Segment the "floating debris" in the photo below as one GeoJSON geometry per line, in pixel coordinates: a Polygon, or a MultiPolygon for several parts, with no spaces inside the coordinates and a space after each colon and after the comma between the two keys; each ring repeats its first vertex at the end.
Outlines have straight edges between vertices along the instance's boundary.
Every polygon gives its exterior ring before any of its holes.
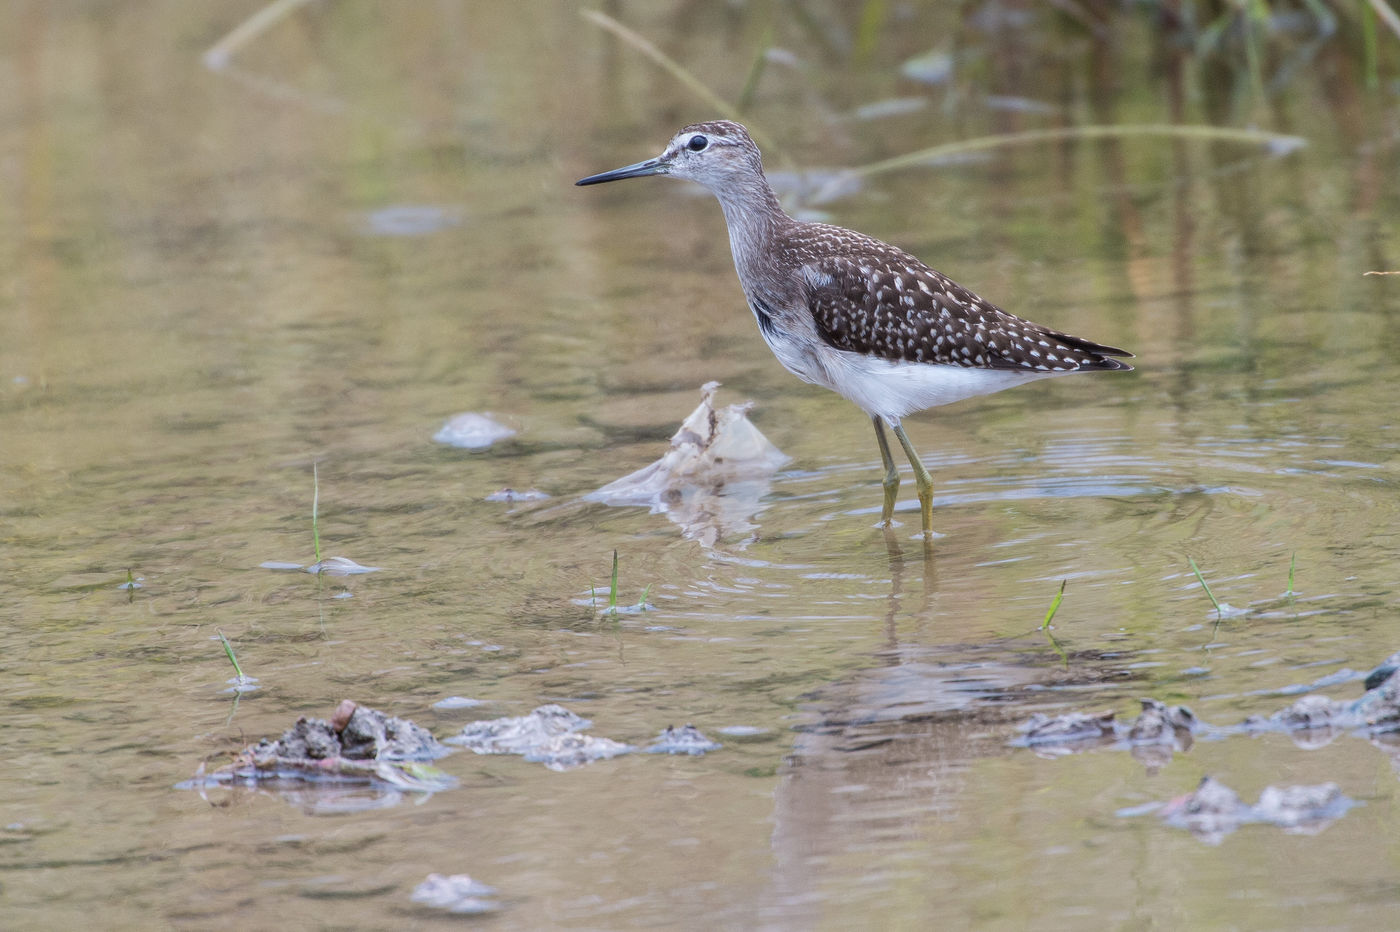
{"type": "Polygon", "coordinates": [[[1364,689],[1369,691],[1382,685],[1400,666],[1400,651],[1391,655],[1379,665],[1367,674],[1364,680],[1364,689]]]}
{"type": "Polygon", "coordinates": [[[523,754],[524,760],[531,762],[542,763],[551,770],[558,771],[573,769],[597,760],[608,759],[635,751],[633,746],[610,739],[574,733],[554,737],[523,754]]]}
{"type": "Polygon", "coordinates": [[[1118,722],[1114,712],[1091,714],[1075,712],[1052,716],[1036,713],[1021,728],[1022,736],[1012,741],[1013,745],[1032,747],[1043,753],[1066,754],[1101,746],[1120,745],[1133,748],[1164,746],[1171,750],[1185,750],[1190,747],[1192,733],[1197,724],[1195,717],[1185,706],[1169,707],[1153,698],[1142,698],[1142,715],[1131,723],[1118,722]]]}
{"type": "Polygon", "coordinates": [[[747,738],[763,736],[769,734],[769,729],[757,726],[743,725],[734,725],[719,728],[718,732],[730,737],[747,738]]]}
{"type": "Polygon", "coordinates": [[[366,574],[381,571],[380,567],[361,565],[349,558],[336,556],[326,558],[309,566],[287,561],[266,561],[260,564],[260,568],[283,571],[303,571],[311,574],[337,577],[366,574]]]}
{"type": "Polygon", "coordinates": [[[517,434],[516,430],[496,420],[490,413],[464,412],[450,417],[433,437],[436,442],[463,449],[483,449],[517,434]]]}
{"type": "Polygon", "coordinates": [[[411,896],[412,901],[433,908],[456,914],[480,914],[500,909],[499,901],[492,899],[498,890],[463,874],[445,876],[437,874],[431,874],[415,888],[411,896]]]}
{"type": "Polygon", "coordinates": [[[678,729],[673,726],[667,726],[645,750],[650,753],[682,754],[696,756],[720,749],[722,745],[711,740],[690,723],[678,729]]]}
{"type": "Polygon", "coordinates": [[[753,403],[733,404],[717,412],[713,402],[720,383],[711,381],[702,386],[702,403],[686,418],[671,439],[671,449],[656,462],[585,495],[585,499],[615,506],[644,505],[656,513],[666,513],[683,528],[686,536],[711,546],[721,537],[753,529],[747,518],[757,510],[773,473],[791,459],[774,446],[746,417],[753,403]]]}
{"type": "Polygon", "coordinates": [[[510,488],[504,488],[486,496],[484,501],[491,502],[497,502],[513,504],[534,502],[546,500],[550,498],[548,493],[533,489],[521,491],[510,488]]]}
{"type": "Polygon", "coordinates": [[[904,77],[930,85],[946,83],[952,77],[954,62],[952,55],[941,50],[932,50],[921,55],[906,60],[900,67],[900,72],[904,77]]]}
{"type": "Polygon", "coordinates": [[[257,678],[241,674],[239,674],[225,682],[231,687],[223,692],[227,693],[241,694],[255,691],[260,688],[257,678]]]}
{"type": "MultiPolygon", "coordinates": [[[[1354,701],[1334,700],[1319,694],[1308,694],[1269,716],[1255,715],[1234,726],[1217,726],[1202,724],[1186,707],[1168,707],[1154,699],[1143,699],[1143,715],[1129,727],[1115,721],[1113,713],[1094,715],[1075,712],[1054,716],[1035,714],[1021,727],[1022,735],[1010,743],[1046,753],[1067,754],[1097,746],[1119,744],[1138,750],[1151,746],[1187,750],[1194,735],[1205,731],[1215,738],[1237,733],[1285,732],[1293,735],[1296,742],[1315,747],[1324,745],[1340,734],[1356,733],[1369,738],[1400,732],[1400,652],[1395,653],[1365,677],[1366,692],[1354,701]]],[[[1316,680],[1315,687],[1361,677],[1349,670],[1316,680]]]]}
{"type": "Polygon", "coordinates": [[[558,736],[583,730],[591,726],[591,722],[555,703],[536,708],[529,715],[474,722],[464,727],[459,735],[446,739],[447,743],[458,744],[482,754],[522,754],[534,747],[558,736]]]}
{"type": "Polygon", "coordinates": [[[925,108],[929,102],[926,97],[895,97],[859,106],[851,114],[857,120],[871,120],[906,115],[917,112],[925,108]]]}
{"type": "MultiPolygon", "coordinates": [[[[1391,749],[1400,730],[1400,655],[1397,651],[1365,677],[1366,693],[1352,702],[1334,700],[1322,695],[1307,695],[1269,716],[1251,716],[1238,725],[1227,727],[1205,725],[1184,707],[1168,707],[1156,700],[1143,699],[1143,714],[1129,727],[1115,721],[1112,712],[1096,716],[1077,713],[1055,716],[1033,715],[1012,744],[1034,748],[1039,753],[1065,754],[1103,745],[1125,746],[1150,766],[1164,764],[1174,750],[1187,750],[1196,734],[1204,733],[1214,738],[1264,732],[1286,732],[1303,747],[1323,747],[1339,734],[1350,733],[1370,738],[1376,746],[1391,749]]],[[[1163,803],[1122,810],[1119,815],[1137,815],[1157,811],[1168,824],[1187,829],[1212,845],[1246,822],[1264,822],[1292,832],[1316,833],[1358,803],[1344,796],[1335,782],[1310,786],[1266,787],[1256,805],[1245,805],[1231,789],[1207,776],[1194,793],[1163,803]]],[[[1316,682],[1330,684],[1342,678],[1360,678],[1360,674],[1344,670],[1316,682]]]]}
{"type": "Polygon", "coordinates": [[[348,558],[336,556],[327,558],[306,568],[307,573],[337,577],[366,574],[381,571],[379,567],[361,565],[348,558]]]}
{"type": "Polygon", "coordinates": [[[1291,833],[1314,834],[1321,831],[1351,808],[1360,804],[1346,797],[1335,783],[1281,787],[1268,786],[1262,792],[1258,803],[1252,806],[1244,803],[1235,791],[1207,775],[1193,792],[1164,803],[1122,811],[1119,815],[1138,815],[1156,811],[1166,824],[1191,831],[1198,839],[1209,844],[1217,844],[1226,836],[1246,823],[1262,823],[1278,826],[1291,833]]]}
{"type": "Polygon", "coordinates": [[[1214,844],[1219,842],[1224,835],[1234,831],[1246,820],[1249,810],[1235,791],[1207,775],[1192,793],[1174,799],[1160,805],[1158,813],[1168,825],[1190,831],[1203,841],[1214,844]]]}
{"type": "Polygon", "coordinates": [[[1240,729],[1251,732],[1280,731],[1306,734],[1312,732],[1322,733],[1314,736],[1330,740],[1331,736],[1345,732],[1359,732],[1370,737],[1400,731],[1400,668],[1394,662],[1398,655],[1393,655],[1366,677],[1367,691],[1355,701],[1332,700],[1322,695],[1304,696],[1291,705],[1268,717],[1252,716],[1244,721],[1240,729]]]}
{"type": "Polygon", "coordinates": [[[1111,711],[1095,715],[1075,712],[1052,716],[1036,712],[1022,727],[1023,737],[1011,743],[1031,747],[1046,745],[1104,744],[1117,741],[1116,722],[1116,713],[1111,711]]]}
{"type": "Polygon", "coordinates": [[[418,236],[432,233],[459,225],[462,219],[456,212],[440,207],[428,205],[396,205],[369,212],[366,216],[363,231],[371,235],[394,236],[418,236]]]}
{"type": "Polygon", "coordinates": [[[1191,735],[1197,724],[1194,714],[1184,706],[1169,707],[1155,699],[1141,698],[1142,715],[1128,728],[1127,741],[1133,746],[1154,745],[1164,745],[1185,751],[1191,745],[1191,735]]]}
{"type": "Polygon", "coordinates": [[[485,704],[484,700],[475,699],[459,696],[450,696],[442,699],[437,702],[433,703],[432,708],[442,710],[453,710],[457,709],[477,707],[485,704]]]}
{"type": "Polygon", "coordinates": [[[463,746],[479,754],[517,754],[532,762],[544,763],[549,769],[559,771],[571,769],[596,760],[618,756],[635,750],[632,746],[611,740],[581,734],[593,723],[556,704],[550,704],[537,708],[527,715],[474,722],[466,725],[458,735],[445,739],[447,743],[463,746]]]}
{"type": "MultiPolygon", "coordinates": [[[[388,792],[393,802],[402,797],[400,791],[431,793],[456,785],[452,777],[424,763],[452,753],[424,729],[412,722],[343,700],[330,720],[302,717],[277,740],[265,739],[244,749],[231,765],[177,785],[182,788],[241,785],[296,791],[298,800],[307,800],[306,790],[324,786],[362,785],[380,790],[349,802],[336,798],[330,807],[338,811],[369,808],[384,804],[380,796],[388,792]]],[[[312,806],[322,812],[329,807],[318,805],[313,796],[312,806]]]]}
{"type": "Polygon", "coordinates": [[[702,386],[702,402],[683,422],[671,439],[671,449],[658,461],[588,494],[585,498],[613,505],[650,505],[662,511],[671,503],[677,490],[688,486],[761,475],[770,475],[790,459],[767,440],[747,418],[752,402],[730,405],[719,412],[714,409],[714,398],[720,383],[711,381],[702,386]]]}
{"type": "Polygon", "coordinates": [[[983,104],[990,110],[1048,115],[1060,112],[1060,107],[1032,98],[1020,96],[996,95],[988,95],[983,98],[983,104]]]}

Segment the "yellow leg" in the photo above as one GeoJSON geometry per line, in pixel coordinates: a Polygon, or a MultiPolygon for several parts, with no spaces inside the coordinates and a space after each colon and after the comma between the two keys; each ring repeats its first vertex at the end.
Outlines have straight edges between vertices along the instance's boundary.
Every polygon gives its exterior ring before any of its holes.
{"type": "Polygon", "coordinates": [[[884,502],[882,512],[882,526],[891,527],[894,504],[900,485],[900,478],[894,462],[885,432],[883,419],[877,415],[872,418],[885,471],[883,482],[884,492],[884,502]]]}
{"type": "Polygon", "coordinates": [[[911,464],[914,474],[921,508],[922,526],[926,539],[932,539],[932,506],[933,492],[931,476],[922,463],[899,422],[895,421],[891,425],[894,432],[911,464]]]}

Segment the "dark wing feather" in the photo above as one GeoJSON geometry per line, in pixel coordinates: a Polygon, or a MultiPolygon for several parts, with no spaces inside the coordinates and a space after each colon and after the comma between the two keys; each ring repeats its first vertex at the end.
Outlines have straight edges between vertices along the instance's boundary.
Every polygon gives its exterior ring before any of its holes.
{"type": "Polygon", "coordinates": [[[1129,365],[1110,357],[1133,354],[1046,328],[1009,314],[911,256],[881,242],[834,227],[826,227],[841,234],[835,243],[857,238],[860,248],[852,250],[846,241],[841,250],[819,250],[815,240],[808,238],[801,273],[807,287],[807,301],[819,336],[835,348],[891,360],[982,368],[1058,371],[1130,369],[1129,365]]]}

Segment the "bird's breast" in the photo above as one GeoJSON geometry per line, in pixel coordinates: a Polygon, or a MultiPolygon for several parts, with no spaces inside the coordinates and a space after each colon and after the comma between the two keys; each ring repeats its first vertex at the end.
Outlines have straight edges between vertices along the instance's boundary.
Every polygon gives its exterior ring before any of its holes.
{"type": "Polygon", "coordinates": [[[809,333],[805,338],[798,326],[773,303],[758,295],[749,294],[748,302],[757,322],[763,339],[780,363],[788,370],[806,382],[834,388],[830,374],[820,351],[824,346],[809,333]]]}

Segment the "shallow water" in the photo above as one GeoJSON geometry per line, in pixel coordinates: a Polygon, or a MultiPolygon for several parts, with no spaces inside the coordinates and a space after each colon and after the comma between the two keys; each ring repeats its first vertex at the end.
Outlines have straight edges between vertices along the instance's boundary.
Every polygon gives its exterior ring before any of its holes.
{"type": "Polygon", "coordinates": [[[772,167],[829,170],[978,135],[1069,123],[1171,121],[1253,125],[1306,136],[1308,147],[1279,157],[1239,144],[1137,140],[1032,145],[883,176],[812,211],[900,244],[1016,313],[1136,351],[1137,372],[1045,382],[909,419],[910,434],[935,477],[937,544],[925,553],[910,481],[892,534],[877,529],[881,474],[868,420],[844,400],[799,383],[773,362],[741,300],[716,204],[664,179],[576,190],[573,179],[654,154],[679,125],[714,112],[568,5],[420,4],[410,11],[352,2],[310,5],[209,71],[199,55],[258,6],[18,4],[0,18],[0,396],[0,692],[10,757],[0,793],[0,926],[59,929],[100,916],[105,928],[398,927],[435,918],[409,896],[426,875],[466,873],[499,889],[501,927],[1082,927],[1112,925],[1379,928],[1394,915],[1397,764],[1387,749],[1350,735],[1313,749],[1280,735],[1206,740],[1152,768],[1115,749],[1049,759],[1007,744],[1032,711],[1134,710],[1149,695],[1223,725],[1285,706],[1292,687],[1373,665],[1400,646],[1395,417],[1400,278],[1361,274],[1400,267],[1400,113],[1393,70],[1370,92],[1339,37],[1262,105],[1242,72],[1149,70],[1151,29],[1133,19],[1097,58],[1082,33],[1033,9],[1025,27],[916,4],[866,33],[825,9],[802,21],[782,6],[679,5],[618,13],[727,96],[736,96],[767,25],[800,63],[769,62],[747,119],[780,142],[772,167]],[[559,774],[513,757],[444,757],[459,788],[385,808],[326,815],[268,793],[174,789],[197,769],[345,698],[412,719],[445,738],[468,723],[557,702],[594,721],[594,734],[645,746],[666,726],[693,723],[725,747],[704,757],[625,756],[559,774]],[[654,460],[712,378],[791,459],[709,547],[662,514],[582,502],[580,496],[654,460]],[[1364,804],[1314,836],[1249,825],[1215,846],[1122,809],[1187,793],[1206,773],[1253,799],[1266,784],[1334,782],[1364,804]],[[487,410],[518,433],[484,451],[432,442],[449,416],[487,410]],[[260,568],[267,560],[312,564],[313,462],[322,553],[381,570],[338,578],[260,568]],[[901,79],[900,66],[956,36],[955,87],[901,79]],[[218,630],[260,688],[235,697],[218,630]],[[648,608],[599,617],[617,550],[620,603],[648,608]],[[1222,602],[1249,612],[1219,621],[1187,558],[1222,602]],[[487,501],[502,487],[549,492],[544,502],[487,501]],[[1064,580],[1054,645],[1039,628],[1064,580]],[[485,701],[479,708],[434,709],[454,694],[485,701]],[[1119,77],[1091,82],[1075,61],[1119,77]]]}

